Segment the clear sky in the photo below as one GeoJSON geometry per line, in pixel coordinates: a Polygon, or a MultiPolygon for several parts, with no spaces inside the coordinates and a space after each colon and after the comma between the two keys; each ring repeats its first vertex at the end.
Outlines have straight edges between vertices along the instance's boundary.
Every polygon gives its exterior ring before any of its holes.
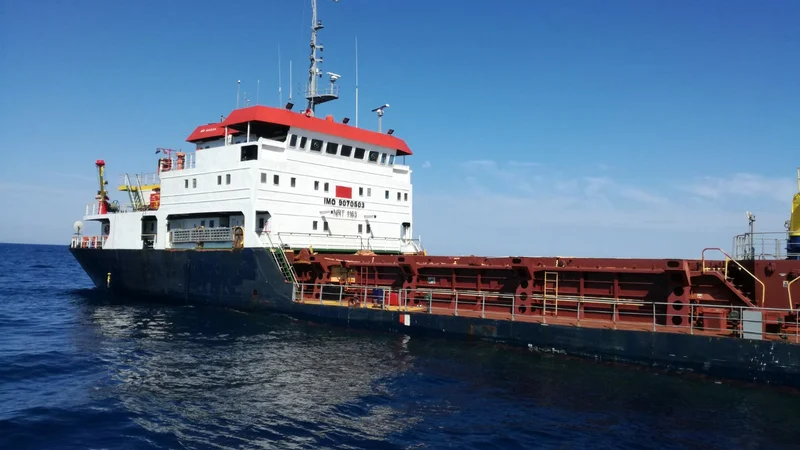
{"type": "MultiPolygon", "coordinates": [[[[781,230],[788,215],[800,153],[800,1],[789,0],[761,2],[722,0],[656,2],[611,0],[525,1],[319,0],[325,70],[341,74],[341,100],[320,107],[318,113],[354,117],[355,37],[359,42],[360,127],[378,127],[370,108],[390,103],[383,122],[412,147],[415,229],[431,254],[698,257],[703,246],[730,247],[731,235],[747,230],[746,209],[756,213],[758,230],[781,230]]],[[[209,2],[184,0],[129,2],[90,0],[0,1],[0,211],[0,242],[66,243],[96,189],[94,160],[106,159],[112,186],[120,173],[154,172],[156,147],[191,148],[184,140],[196,125],[216,121],[235,107],[237,79],[251,103],[278,105],[278,50],[280,46],[284,102],[292,90],[297,104],[307,76],[310,2],[295,0],[209,2]],[[293,62],[293,87],[289,86],[289,60],[293,62]]]]}

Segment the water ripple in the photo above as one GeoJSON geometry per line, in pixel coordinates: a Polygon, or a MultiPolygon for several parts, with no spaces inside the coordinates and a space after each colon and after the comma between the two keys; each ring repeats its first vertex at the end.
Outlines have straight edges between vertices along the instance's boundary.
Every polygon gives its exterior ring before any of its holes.
{"type": "Polygon", "coordinates": [[[399,449],[632,448],[776,448],[796,446],[800,397],[773,389],[735,386],[536,354],[487,344],[349,331],[304,323],[281,316],[249,314],[221,309],[148,303],[147,299],[116,298],[97,292],[64,247],[0,246],[0,274],[14,273],[14,282],[0,285],[0,448],[90,448],[217,449],[262,448],[301,449],[399,449]]]}

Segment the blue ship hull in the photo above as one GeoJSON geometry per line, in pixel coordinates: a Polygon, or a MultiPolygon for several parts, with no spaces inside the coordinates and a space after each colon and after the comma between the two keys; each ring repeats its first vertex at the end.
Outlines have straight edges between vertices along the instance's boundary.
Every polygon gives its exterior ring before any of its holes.
{"type": "Polygon", "coordinates": [[[247,249],[224,251],[105,250],[72,248],[71,252],[98,288],[129,294],[138,294],[181,302],[223,306],[241,310],[277,312],[316,322],[381,331],[427,334],[490,340],[529,348],[538,351],[563,354],[605,361],[631,363],[673,371],[692,372],[718,378],[786,386],[800,389],[800,345],[774,341],[686,335],[682,334],[554,325],[418,313],[410,314],[407,323],[400,312],[356,307],[352,308],[301,303],[292,301],[292,286],[285,281],[270,253],[262,249],[247,249]]]}

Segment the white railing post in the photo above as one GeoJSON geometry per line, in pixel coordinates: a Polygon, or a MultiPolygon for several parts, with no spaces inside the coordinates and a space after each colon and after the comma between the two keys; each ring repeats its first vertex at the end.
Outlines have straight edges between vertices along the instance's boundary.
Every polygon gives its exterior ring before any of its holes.
{"type": "Polygon", "coordinates": [[[577,319],[578,325],[580,325],[581,315],[581,302],[582,298],[580,297],[578,297],[577,306],[577,319]]]}
{"type": "Polygon", "coordinates": [[[543,288],[543,312],[542,310],[543,323],[547,324],[546,313],[546,295],[544,294],[545,290],[543,288]]]}
{"type": "Polygon", "coordinates": [[[616,299],[615,299],[612,304],[612,309],[613,319],[614,329],[618,328],[617,327],[617,303],[616,299]]]}
{"type": "Polygon", "coordinates": [[[458,316],[458,298],[459,294],[457,290],[455,293],[455,304],[454,315],[457,316],[458,316]]]}
{"type": "Polygon", "coordinates": [[[482,294],[482,303],[481,318],[485,318],[485,301],[486,295],[484,294],[482,294]]]}
{"type": "Polygon", "coordinates": [[[340,285],[339,288],[339,306],[342,306],[343,287],[343,286],[340,285]]]}
{"type": "Polygon", "coordinates": [[[429,300],[429,304],[428,313],[432,313],[432,293],[430,293],[429,300]]]}
{"type": "Polygon", "coordinates": [[[516,299],[516,294],[515,294],[513,295],[512,296],[511,315],[511,320],[512,322],[515,321],[515,313],[516,305],[515,307],[516,299]]]}
{"type": "Polygon", "coordinates": [[[323,301],[325,284],[324,283],[320,285],[320,294],[319,301],[320,305],[323,305],[323,301]]]}
{"type": "Polygon", "coordinates": [[[690,303],[689,305],[690,309],[690,323],[689,328],[690,326],[690,335],[693,335],[693,317],[694,319],[693,312],[693,304],[690,303]]]}
{"type": "Polygon", "coordinates": [[[653,332],[657,331],[656,330],[656,306],[655,302],[652,303],[653,309],[653,332]]]}

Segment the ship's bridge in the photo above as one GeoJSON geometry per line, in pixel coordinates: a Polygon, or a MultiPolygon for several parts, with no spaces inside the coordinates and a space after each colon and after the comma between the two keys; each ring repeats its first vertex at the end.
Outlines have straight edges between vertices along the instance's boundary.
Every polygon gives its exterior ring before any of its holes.
{"type": "Polygon", "coordinates": [[[233,136],[240,138],[242,142],[250,142],[260,137],[285,143],[291,129],[303,130],[345,140],[360,142],[366,145],[386,148],[395,150],[398,156],[409,156],[413,153],[405,141],[387,133],[381,133],[348,125],[349,121],[335,122],[332,116],[328,116],[324,119],[314,117],[309,114],[294,112],[290,110],[259,105],[235,110],[222,122],[199,126],[188,136],[187,141],[197,145],[198,150],[220,146],[232,143],[233,136]]]}

